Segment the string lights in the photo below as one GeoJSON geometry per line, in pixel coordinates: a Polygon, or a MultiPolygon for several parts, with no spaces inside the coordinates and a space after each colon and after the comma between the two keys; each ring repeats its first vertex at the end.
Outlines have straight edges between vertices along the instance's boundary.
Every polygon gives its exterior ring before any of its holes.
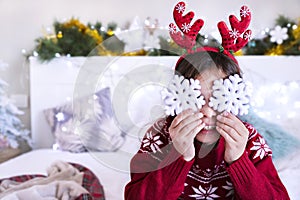
{"type": "Polygon", "coordinates": [[[300,80],[293,80],[295,81],[290,81],[282,83],[277,83],[279,82],[274,83],[266,84],[262,86],[258,86],[253,94],[252,98],[252,102],[251,104],[254,110],[260,117],[272,120],[279,120],[285,118],[291,119],[299,116],[300,108],[300,80]]]}

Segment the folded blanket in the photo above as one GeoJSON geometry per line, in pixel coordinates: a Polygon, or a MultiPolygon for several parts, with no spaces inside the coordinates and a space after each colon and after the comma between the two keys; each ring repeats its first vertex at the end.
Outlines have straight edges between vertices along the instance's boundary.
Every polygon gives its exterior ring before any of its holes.
{"type": "Polygon", "coordinates": [[[71,200],[75,199],[80,195],[88,192],[85,188],[81,186],[83,179],[83,173],[70,164],[66,162],[62,161],[55,161],[47,170],[47,177],[38,177],[21,183],[19,182],[8,180],[2,180],[0,187],[0,199],[7,200],[21,200],[30,199],[34,200],[36,199],[55,200],[53,199],[71,200]]]}
{"type": "Polygon", "coordinates": [[[55,200],[66,200],[75,199],[82,194],[87,192],[84,188],[73,181],[55,181],[48,184],[42,185],[34,185],[30,187],[25,189],[21,189],[10,193],[1,198],[3,200],[29,200],[27,199],[34,200],[55,200]]]}

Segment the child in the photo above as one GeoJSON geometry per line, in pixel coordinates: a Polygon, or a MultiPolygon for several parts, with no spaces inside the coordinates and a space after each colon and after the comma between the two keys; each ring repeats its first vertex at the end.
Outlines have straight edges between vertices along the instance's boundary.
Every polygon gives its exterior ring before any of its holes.
{"type": "MultiPolygon", "coordinates": [[[[280,180],[271,158],[272,152],[261,135],[249,124],[241,121],[234,115],[228,112],[218,113],[206,104],[199,111],[185,110],[176,116],[158,120],[147,132],[139,151],[133,158],[131,162],[131,180],[125,188],[125,199],[132,199],[234,199],[289,199],[287,192],[280,180]],[[156,147],[151,149],[151,145],[156,147]]],[[[223,53],[207,51],[189,54],[177,64],[176,71],[187,78],[196,78],[200,81],[201,91],[206,101],[211,95],[213,81],[234,74],[240,74],[239,66],[223,53]]]]}
{"type": "Polygon", "coordinates": [[[162,200],[189,199],[265,199],[289,199],[288,194],[277,173],[272,161],[272,152],[261,135],[248,123],[242,121],[232,113],[227,111],[220,112],[209,105],[209,100],[213,95],[212,87],[215,80],[226,79],[230,76],[236,74],[242,77],[240,69],[234,57],[225,49],[220,51],[219,48],[205,47],[180,57],[175,67],[176,73],[183,76],[187,79],[194,79],[199,80],[201,87],[201,92],[206,103],[198,110],[187,109],[174,116],[168,116],[157,121],[147,132],[142,142],[140,150],[131,160],[131,181],[125,186],[125,199],[131,200],[139,199],[143,200],[148,199],[162,200]]]}

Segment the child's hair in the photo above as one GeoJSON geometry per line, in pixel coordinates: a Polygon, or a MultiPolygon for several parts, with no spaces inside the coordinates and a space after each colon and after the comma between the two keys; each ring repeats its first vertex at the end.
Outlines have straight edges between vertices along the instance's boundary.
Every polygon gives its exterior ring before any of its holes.
{"type": "Polygon", "coordinates": [[[236,74],[239,74],[242,78],[242,74],[240,69],[237,63],[235,62],[230,58],[224,54],[220,52],[206,51],[199,51],[201,52],[197,52],[185,55],[185,56],[180,58],[177,63],[175,68],[176,72],[175,73],[179,75],[183,75],[184,77],[188,79],[192,78],[196,78],[200,73],[212,67],[215,67],[223,72],[228,76],[236,74]]]}

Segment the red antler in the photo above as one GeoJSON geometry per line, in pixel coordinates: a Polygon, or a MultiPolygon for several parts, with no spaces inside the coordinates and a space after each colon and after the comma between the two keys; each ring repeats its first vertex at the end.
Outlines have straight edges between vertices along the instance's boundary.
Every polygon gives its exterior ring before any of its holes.
{"type": "Polygon", "coordinates": [[[248,42],[250,38],[251,34],[251,30],[246,30],[248,27],[250,23],[251,19],[251,13],[248,7],[244,6],[242,6],[240,10],[240,14],[241,20],[240,22],[234,15],[230,15],[229,18],[230,23],[232,31],[229,30],[226,24],[222,21],[218,23],[218,28],[222,38],[222,46],[227,50],[231,50],[235,52],[239,50],[245,46],[248,42]]]}
{"type": "Polygon", "coordinates": [[[172,22],[169,26],[169,32],[172,39],[180,46],[187,49],[187,50],[191,50],[195,44],[196,42],[196,38],[198,33],[202,27],[204,23],[205,22],[201,19],[196,20],[193,25],[190,24],[192,20],[194,17],[194,12],[189,12],[185,15],[184,16],[182,15],[185,10],[185,3],[183,2],[178,2],[174,8],[173,13],[173,17],[176,23],[176,24],[175,26],[172,22]],[[183,35],[179,32],[177,30],[176,25],[179,27],[180,31],[184,34],[183,35]]]}

